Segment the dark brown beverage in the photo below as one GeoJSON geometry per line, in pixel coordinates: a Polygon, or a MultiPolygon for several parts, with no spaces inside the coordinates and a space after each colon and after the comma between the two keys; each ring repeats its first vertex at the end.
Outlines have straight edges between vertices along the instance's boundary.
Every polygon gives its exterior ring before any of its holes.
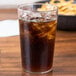
{"type": "Polygon", "coordinates": [[[35,21],[32,19],[31,20],[33,21],[28,21],[20,19],[19,18],[20,28],[20,37],[21,47],[22,59],[22,63],[23,69],[24,69],[30,72],[42,72],[47,71],[52,68],[53,61],[54,47],[55,39],[56,25],[56,23],[57,25],[56,20],[48,20],[44,22],[42,20],[41,22],[35,21]]]}

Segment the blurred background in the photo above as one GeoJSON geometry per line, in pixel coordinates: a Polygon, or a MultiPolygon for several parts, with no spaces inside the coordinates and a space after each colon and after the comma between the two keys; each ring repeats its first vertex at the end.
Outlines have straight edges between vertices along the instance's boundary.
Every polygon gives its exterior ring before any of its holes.
{"type": "MultiPolygon", "coordinates": [[[[6,33],[8,29],[6,31],[6,28],[7,28],[11,25],[7,23],[12,23],[8,21],[2,22],[1,22],[2,21],[5,20],[18,20],[17,6],[20,4],[28,3],[39,2],[44,2],[46,5],[46,2],[49,2],[49,4],[53,4],[57,6],[58,6],[58,27],[57,25],[58,30],[64,30],[68,31],[68,30],[72,31],[76,31],[76,0],[0,0],[0,20],[1,20],[0,23],[1,26],[0,27],[1,29],[0,28],[1,32],[0,30],[0,36],[3,36],[3,33],[5,32],[4,36],[7,36],[5,35],[9,36],[6,34],[6,33]],[[5,29],[3,32],[2,28],[5,28],[5,29]],[[10,25],[8,27],[5,25],[10,25]]],[[[18,25],[17,21],[14,21],[12,24],[15,22],[16,25],[13,26],[17,26],[18,29],[18,25]]],[[[18,35],[19,34],[17,30],[17,34],[16,33],[15,31],[14,34],[15,35],[18,35]]],[[[13,29],[11,28],[10,31],[12,29],[13,30],[15,28],[17,27],[13,27],[13,29]]]]}
{"type": "MultiPolygon", "coordinates": [[[[17,9],[14,8],[18,8],[16,7],[20,4],[28,3],[39,2],[45,2],[43,3],[48,2],[51,4],[57,5],[59,9],[58,12],[59,19],[58,20],[58,29],[65,30],[76,30],[76,21],[75,23],[76,17],[76,0],[0,0],[0,13],[1,13],[0,17],[1,19],[0,20],[6,19],[5,15],[3,13],[6,11],[8,11],[12,13],[15,12],[17,12],[17,9]],[[67,21],[67,25],[66,23],[67,21]]],[[[11,18],[15,18],[16,17],[17,20],[17,16],[13,16],[15,17],[11,16],[13,17],[10,16],[11,14],[8,16],[6,15],[8,19],[11,18]]]]}
{"type": "Polygon", "coordinates": [[[21,4],[26,3],[30,3],[40,1],[51,1],[49,0],[0,0],[0,8],[12,8],[17,7],[15,6],[21,4]]]}

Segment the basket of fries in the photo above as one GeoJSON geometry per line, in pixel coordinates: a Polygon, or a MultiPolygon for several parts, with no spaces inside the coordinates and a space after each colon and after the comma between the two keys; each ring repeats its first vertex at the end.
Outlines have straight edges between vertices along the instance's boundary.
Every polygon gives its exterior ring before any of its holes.
{"type": "Polygon", "coordinates": [[[67,0],[63,0],[57,1],[53,0],[49,3],[57,5],[59,9],[58,12],[58,29],[63,30],[67,30],[68,31],[69,30],[76,31],[76,4],[73,3],[73,0],[69,0],[65,1],[67,0]]]}
{"type": "MultiPolygon", "coordinates": [[[[60,30],[71,30],[76,31],[76,4],[72,2],[74,1],[72,0],[52,0],[49,2],[44,3],[44,5],[48,4],[52,4],[58,6],[58,27],[56,27],[60,30]]],[[[43,9],[42,7],[41,9],[43,9]]]]}

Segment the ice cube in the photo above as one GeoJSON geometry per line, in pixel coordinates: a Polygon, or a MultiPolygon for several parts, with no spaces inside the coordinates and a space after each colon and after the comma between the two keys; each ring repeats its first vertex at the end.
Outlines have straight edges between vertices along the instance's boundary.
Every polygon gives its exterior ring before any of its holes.
{"type": "Polygon", "coordinates": [[[35,18],[39,17],[37,18],[42,17],[40,13],[38,12],[33,12],[31,16],[31,17],[35,18]]]}
{"type": "Polygon", "coordinates": [[[43,17],[45,22],[49,20],[51,20],[51,12],[41,12],[42,17],[43,17]]]}
{"type": "Polygon", "coordinates": [[[46,37],[47,34],[43,31],[44,32],[42,32],[37,35],[41,38],[46,37]]]}
{"type": "Polygon", "coordinates": [[[56,28],[56,26],[53,26],[49,33],[50,34],[52,35],[55,34],[56,28]]]}
{"type": "Polygon", "coordinates": [[[41,31],[41,30],[40,26],[36,23],[33,23],[33,28],[36,28],[33,30],[36,30],[41,31]]]}
{"type": "Polygon", "coordinates": [[[29,19],[30,21],[31,15],[32,12],[30,11],[25,10],[27,11],[23,11],[22,18],[23,19],[28,21],[29,19]]]}
{"type": "Polygon", "coordinates": [[[56,37],[50,34],[47,35],[48,40],[53,39],[56,37]]]}

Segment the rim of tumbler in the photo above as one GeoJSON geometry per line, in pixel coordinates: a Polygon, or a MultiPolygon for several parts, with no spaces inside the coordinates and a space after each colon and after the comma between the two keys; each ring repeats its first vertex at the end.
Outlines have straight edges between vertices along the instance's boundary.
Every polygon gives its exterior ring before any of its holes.
{"type": "MultiPolygon", "coordinates": [[[[34,5],[43,5],[45,3],[24,3],[26,4],[22,4],[18,5],[18,9],[24,10],[28,10],[29,9],[24,9],[22,8],[27,6],[34,5]]],[[[50,4],[49,3],[50,6],[55,7],[55,9],[47,11],[46,10],[44,11],[37,11],[36,9],[36,12],[49,12],[54,11],[58,11],[58,7],[56,5],[50,4]]],[[[46,5],[48,5],[47,3],[46,5]]],[[[32,11],[32,10],[31,9],[31,11],[32,11]]]]}

